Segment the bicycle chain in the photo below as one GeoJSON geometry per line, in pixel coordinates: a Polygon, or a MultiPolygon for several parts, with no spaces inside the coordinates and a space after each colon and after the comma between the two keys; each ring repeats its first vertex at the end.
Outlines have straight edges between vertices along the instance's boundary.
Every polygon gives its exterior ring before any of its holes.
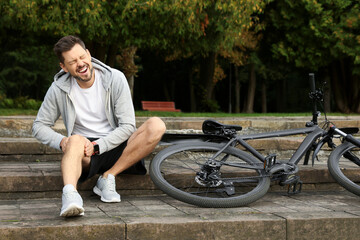
{"type": "MultiPolygon", "coordinates": [[[[260,176],[245,177],[235,178],[238,179],[253,179],[269,177],[279,177],[283,175],[289,175],[297,173],[293,171],[289,171],[291,172],[281,172],[273,174],[262,175],[260,176]]],[[[241,164],[236,164],[239,165],[257,166],[261,166],[265,164],[261,163],[239,163],[241,164]]],[[[223,181],[229,180],[232,178],[223,178],[225,179],[220,179],[223,181]]],[[[265,171],[265,169],[260,169],[263,171],[265,171]]],[[[256,170],[261,170],[259,169],[253,169],[256,170]]]]}

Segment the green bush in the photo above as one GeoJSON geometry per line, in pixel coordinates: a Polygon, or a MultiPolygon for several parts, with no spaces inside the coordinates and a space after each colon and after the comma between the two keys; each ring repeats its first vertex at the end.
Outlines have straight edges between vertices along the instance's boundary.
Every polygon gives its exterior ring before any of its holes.
{"type": "Polygon", "coordinates": [[[42,103],[43,102],[36,100],[32,99],[28,99],[25,101],[25,105],[24,108],[27,109],[38,110],[40,107],[42,103]]]}
{"type": "Polygon", "coordinates": [[[0,95],[0,108],[6,108],[21,109],[25,109],[38,110],[41,105],[42,102],[34,99],[28,99],[28,97],[19,97],[15,99],[8,98],[7,99],[5,95],[0,95]]]}
{"type": "Polygon", "coordinates": [[[0,103],[0,107],[5,108],[14,108],[14,103],[13,99],[11,99],[5,98],[1,100],[0,103]]]}

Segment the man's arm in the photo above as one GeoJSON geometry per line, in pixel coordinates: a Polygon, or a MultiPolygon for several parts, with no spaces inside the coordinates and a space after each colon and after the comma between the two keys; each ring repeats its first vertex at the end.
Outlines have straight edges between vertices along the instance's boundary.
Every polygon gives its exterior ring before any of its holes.
{"type": "Polygon", "coordinates": [[[43,143],[52,147],[60,150],[60,144],[61,140],[65,137],[61,134],[56,132],[51,128],[59,117],[60,113],[59,107],[56,99],[56,95],[54,89],[54,82],[49,89],[46,94],[43,102],[39,110],[36,118],[33,124],[32,131],[33,136],[43,143]]]}
{"type": "Polygon", "coordinates": [[[115,79],[111,87],[111,93],[113,101],[112,112],[117,123],[117,127],[109,134],[106,137],[98,139],[96,142],[99,146],[100,150],[100,154],[104,152],[109,151],[128,139],[135,131],[136,129],[135,113],[129,86],[125,77],[120,71],[116,71],[115,79]]]}

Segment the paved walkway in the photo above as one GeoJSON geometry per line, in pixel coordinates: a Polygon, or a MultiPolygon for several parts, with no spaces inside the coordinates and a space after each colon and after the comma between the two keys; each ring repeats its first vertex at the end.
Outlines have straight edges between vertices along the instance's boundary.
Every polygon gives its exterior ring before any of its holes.
{"type": "Polygon", "coordinates": [[[222,209],[210,209],[197,207],[180,202],[164,195],[140,196],[123,196],[121,203],[110,204],[102,202],[94,195],[84,197],[85,216],[74,218],[59,218],[61,199],[0,200],[0,239],[280,239],[357,239],[360,234],[360,197],[354,195],[345,191],[336,192],[304,192],[298,195],[288,196],[283,193],[269,193],[261,199],[247,207],[222,209]]]}

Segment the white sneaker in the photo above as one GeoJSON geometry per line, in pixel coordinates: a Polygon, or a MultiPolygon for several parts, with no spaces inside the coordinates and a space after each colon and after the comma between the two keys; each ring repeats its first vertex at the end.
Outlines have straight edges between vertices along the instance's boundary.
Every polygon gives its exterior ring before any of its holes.
{"type": "Polygon", "coordinates": [[[70,184],[64,186],[63,190],[62,199],[62,206],[60,216],[65,217],[83,216],[84,214],[83,201],[80,195],[76,190],[74,186],[70,184]]]}
{"type": "Polygon", "coordinates": [[[109,174],[107,178],[103,178],[101,175],[99,178],[96,185],[93,189],[94,193],[101,197],[101,201],[110,203],[111,202],[119,202],[121,201],[120,196],[116,191],[115,181],[115,177],[113,175],[109,174]]]}

